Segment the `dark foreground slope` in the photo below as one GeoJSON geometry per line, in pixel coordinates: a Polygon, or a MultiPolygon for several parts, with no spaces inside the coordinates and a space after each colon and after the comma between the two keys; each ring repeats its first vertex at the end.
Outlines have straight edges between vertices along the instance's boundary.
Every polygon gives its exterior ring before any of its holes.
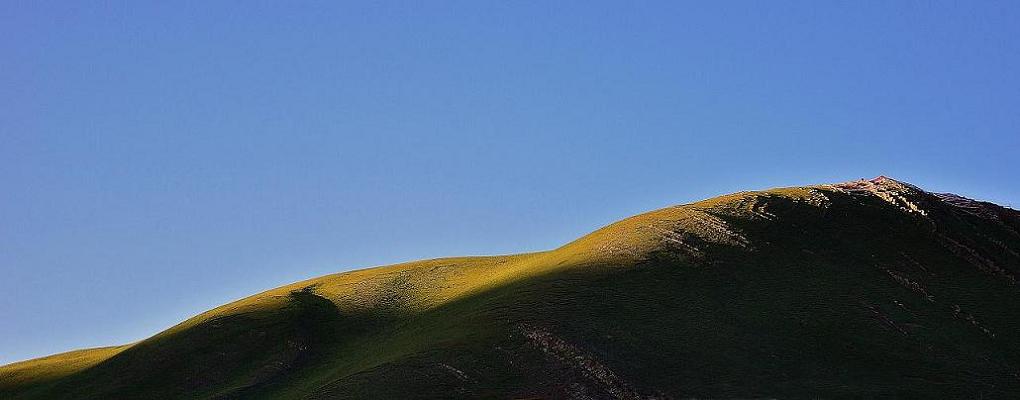
{"type": "Polygon", "coordinates": [[[618,222],[553,251],[521,255],[430,260],[338,274],[285,286],[209,311],[142,342],[126,346],[69,353],[0,367],[0,399],[444,398],[854,398],[1020,398],[1020,300],[1015,279],[1020,270],[1020,212],[951,195],[932,194],[887,178],[870,181],[742,193],[656,211],[618,222]]]}

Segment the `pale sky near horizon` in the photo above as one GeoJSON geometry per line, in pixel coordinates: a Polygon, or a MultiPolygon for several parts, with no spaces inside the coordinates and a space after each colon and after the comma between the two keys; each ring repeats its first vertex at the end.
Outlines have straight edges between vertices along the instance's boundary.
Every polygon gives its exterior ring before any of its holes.
{"type": "Polygon", "coordinates": [[[96,2],[2,1],[0,13],[0,364],[74,349],[134,342],[217,305],[286,283],[338,271],[431,257],[525,252],[553,248],[615,220],[643,211],[741,190],[843,181],[883,174],[923,187],[1020,207],[1020,2],[889,2],[480,2],[96,2]]]}

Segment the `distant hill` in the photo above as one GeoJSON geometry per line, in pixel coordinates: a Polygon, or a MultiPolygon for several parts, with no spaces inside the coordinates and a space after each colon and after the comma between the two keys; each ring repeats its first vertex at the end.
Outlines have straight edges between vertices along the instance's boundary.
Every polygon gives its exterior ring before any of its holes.
{"type": "Polygon", "coordinates": [[[77,351],[0,367],[0,399],[246,399],[559,398],[580,399],[697,398],[1020,398],[1020,211],[949,194],[929,193],[911,185],[882,177],[845,183],[738,193],[650,212],[614,223],[555,250],[519,255],[433,259],[329,275],[274,289],[213,309],[143,341],[125,346],[77,351]]]}

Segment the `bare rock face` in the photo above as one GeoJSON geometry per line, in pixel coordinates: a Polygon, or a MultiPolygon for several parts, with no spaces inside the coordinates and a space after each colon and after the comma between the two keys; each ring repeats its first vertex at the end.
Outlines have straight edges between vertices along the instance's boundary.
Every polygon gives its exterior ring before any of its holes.
{"type": "Polygon", "coordinates": [[[1006,210],[1004,208],[991,203],[975,200],[951,193],[933,193],[934,196],[938,197],[941,201],[958,209],[978,217],[997,221],[1001,219],[1000,215],[1006,210]]]}
{"type": "Polygon", "coordinates": [[[864,179],[832,185],[834,188],[848,192],[858,194],[862,193],[876,196],[908,213],[916,213],[924,217],[929,212],[924,209],[926,192],[914,186],[884,176],[880,176],[869,180],[864,179]]]}

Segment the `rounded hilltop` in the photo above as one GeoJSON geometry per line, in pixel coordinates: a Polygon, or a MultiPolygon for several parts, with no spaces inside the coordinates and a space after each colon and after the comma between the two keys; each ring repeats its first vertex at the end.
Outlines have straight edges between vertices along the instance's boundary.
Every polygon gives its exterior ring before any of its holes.
{"type": "Polygon", "coordinates": [[[208,311],[143,341],[125,346],[65,354],[0,367],[0,397],[15,399],[195,398],[206,399],[245,398],[323,399],[342,398],[510,398],[877,397],[960,398],[982,393],[989,398],[1008,398],[1020,393],[1020,301],[1015,278],[1020,271],[1020,212],[954,195],[928,193],[910,184],[882,176],[843,183],[742,192],[652,211],[618,221],[552,250],[527,254],[424,260],[328,275],[273,289],[208,311]]]}

